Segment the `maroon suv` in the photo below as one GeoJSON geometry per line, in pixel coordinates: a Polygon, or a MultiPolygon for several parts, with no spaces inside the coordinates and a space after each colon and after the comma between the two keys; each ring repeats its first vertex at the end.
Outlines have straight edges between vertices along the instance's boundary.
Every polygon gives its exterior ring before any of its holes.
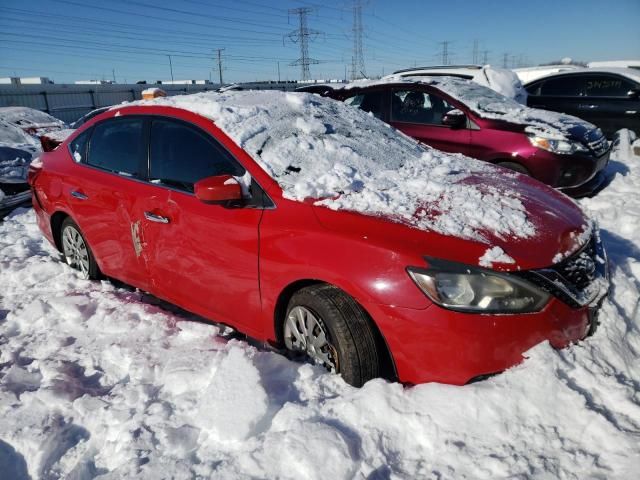
{"type": "Polygon", "coordinates": [[[440,76],[413,78],[387,77],[378,81],[357,82],[341,86],[312,86],[314,93],[319,93],[361,108],[414,138],[440,150],[459,153],[500,165],[531,176],[572,196],[581,196],[591,194],[601,187],[605,179],[603,172],[609,158],[609,145],[601,130],[591,124],[573,116],[526,107],[490,89],[464,79],[440,76]]]}

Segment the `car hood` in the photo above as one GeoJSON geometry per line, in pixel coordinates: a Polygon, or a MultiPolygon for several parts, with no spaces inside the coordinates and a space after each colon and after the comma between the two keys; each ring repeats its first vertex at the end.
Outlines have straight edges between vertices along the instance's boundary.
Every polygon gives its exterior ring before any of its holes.
{"type": "MultiPolygon", "coordinates": [[[[466,238],[455,235],[449,235],[426,228],[399,222],[397,215],[389,214],[364,215],[356,212],[335,211],[326,207],[320,202],[315,202],[314,211],[320,223],[326,228],[356,237],[378,242],[386,247],[408,249],[418,256],[438,258],[454,262],[480,266],[502,271],[511,271],[543,268],[559,262],[579,249],[591,236],[593,225],[575,202],[565,195],[527,176],[503,170],[499,175],[489,172],[478,173],[464,179],[463,184],[486,191],[518,191],[517,198],[523,207],[527,222],[534,227],[534,233],[526,236],[501,233],[493,228],[483,229],[479,238],[466,238]]],[[[426,202],[416,214],[421,216],[424,211],[437,212],[440,207],[437,202],[431,200],[426,202]]],[[[449,217],[467,217],[462,204],[447,211],[449,217]]],[[[486,210],[482,214],[493,215],[494,211],[486,210]]],[[[477,205],[478,210],[483,210],[482,205],[477,205]]]]}

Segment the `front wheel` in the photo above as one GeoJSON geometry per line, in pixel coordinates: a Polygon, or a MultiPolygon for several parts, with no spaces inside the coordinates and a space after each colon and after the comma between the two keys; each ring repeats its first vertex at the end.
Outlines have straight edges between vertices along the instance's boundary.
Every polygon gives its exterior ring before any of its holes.
{"type": "Polygon", "coordinates": [[[372,326],[367,315],[353,299],[337,288],[330,285],[314,285],[300,290],[294,294],[289,303],[283,327],[283,335],[285,346],[291,352],[304,354],[315,363],[334,373],[340,373],[348,384],[359,387],[369,380],[380,376],[379,358],[372,326]]]}
{"type": "Polygon", "coordinates": [[[99,278],[100,274],[99,268],[93,255],[77,224],[68,216],[63,222],[61,228],[61,240],[64,258],[68,265],[78,270],[84,279],[95,279],[99,278]]]}

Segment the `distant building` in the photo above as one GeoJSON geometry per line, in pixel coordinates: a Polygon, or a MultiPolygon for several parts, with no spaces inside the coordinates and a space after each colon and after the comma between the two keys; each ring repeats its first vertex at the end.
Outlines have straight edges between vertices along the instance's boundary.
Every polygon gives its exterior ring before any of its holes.
{"type": "Polygon", "coordinates": [[[20,84],[24,85],[45,84],[53,84],[54,82],[47,77],[20,77],[20,84]]]}
{"type": "Polygon", "coordinates": [[[0,84],[5,85],[27,85],[50,84],[55,83],[47,77],[5,77],[0,79],[0,84]]]}
{"type": "Polygon", "coordinates": [[[74,84],[79,85],[109,85],[114,83],[113,81],[107,80],[82,80],[78,81],[75,81],[74,84]]]}
{"type": "Polygon", "coordinates": [[[209,80],[173,80],[169,81],[157,81],[156,84],[173,85],[202,85],[211,84],[213,83],[209,80]]]}

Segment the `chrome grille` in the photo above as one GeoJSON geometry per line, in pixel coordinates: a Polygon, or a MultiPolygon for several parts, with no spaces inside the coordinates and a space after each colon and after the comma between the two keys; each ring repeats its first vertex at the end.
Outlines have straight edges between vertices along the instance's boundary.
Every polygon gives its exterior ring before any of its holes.
{"type": "Polygon", "coordinates": [[[595,140],[588,143],[589,148],[598,156],[600,156],[607,152],[609,148],[609,144],[605,136],[601,136],[600,138],[595,140]]]}
{"type": "Polygon", "coordinates": [[[562,300],[573,307],[581,307],[598,301],[606,295],[609,287],[608,280],[608,266],[606,254],[597,230],[586,245],[579,251],[567,259],[548,268],[523,272],[518,274],[562,300]]]}

